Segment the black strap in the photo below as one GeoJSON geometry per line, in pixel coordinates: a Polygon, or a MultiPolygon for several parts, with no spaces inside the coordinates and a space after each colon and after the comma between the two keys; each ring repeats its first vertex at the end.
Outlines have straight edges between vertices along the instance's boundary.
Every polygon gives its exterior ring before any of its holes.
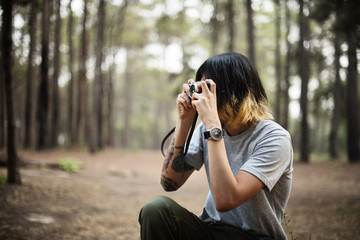
{"type": "MultiPolygon", "coordinates": [[[[195,128],[198,116],[198,114],[196,111],[194,118],[190,131],[187,138],[184,153],[184,157],[187,154],[190,143],[191,138],[195,128]]],[[[170,135],[174,133],[175,129],[175,126],[174,128],[169,131],[169,132],[164,138],[161,143],[161,151],[163,156],[165,156],[165,154],[163,150],[163,145],[164,147],[165,142],[169,137],[170,135]]]]}
{"type": "Polygon", "coordinates": [[[165,156],[163,149],[164,144],[165,142],[169,137],[173,132],[174,134],[175,128],[174,126],[174,128],[169,131],[169,132],[164,138],[161,143],[161,151],[163,156],[165,156]]]}

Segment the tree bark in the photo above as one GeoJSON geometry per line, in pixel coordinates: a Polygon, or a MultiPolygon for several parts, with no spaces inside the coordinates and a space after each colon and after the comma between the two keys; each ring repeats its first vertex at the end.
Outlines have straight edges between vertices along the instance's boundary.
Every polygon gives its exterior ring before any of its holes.
{"type": "Polygon", "coordinates": [[[48,61],[49,36],[49,0],[43,0],[42,23],[41,58],[42,58],[40,71],[41,73],[41,81],[39,87],[38,100],[37,121],[38,127],[37,125],[38,130],[37,143],[37,149],[41,150],[48,146],[46,144],[46,140],[48,133],[47,125],[48,109],[48,103],[49,99],[48,92],[48,70],[49,66],[48,61]]]}
{"type": "MultiPolygon", "coordinates": [[[[6,108],[5,101],[5,95],[3,73],[3,59],[4,58],[0,57],[0,100],[0,149],[5,148],[5,133],[6,135],[5,128],[5,112],[6,108]]],[[[0,44],[2,44],[2,39],[0,38],[1,43],[0,44]]],[[[2,33],[2,28],[1,31],[2,33]]]]}
{"type": "Polygon", "coordinates": [[[228,48],[228,52],[232,52],[234,49],[234,7],[233,0],[228,0],[227,6],[228,18],[228,25],[229,37],[228,48]]]}
{"type": "Polygon", "coordinates": [[[32,147],[33,133],[33,113],[32,115],[33,109],[33,84],[34,86],[33,79],[33,69],[34,53],[36,45],[36,35],[35,37],[36,29],[37,7],[37,0],[31,0],[31,7],[29,21],[28,26],[29,24],[29,35],[30,39],[29,50],[28,60],[27,73],[26,77],[27,77],[26,87],[25,106],[25,113],[24,136],[24,148],[28,148],[32,147]]]}
{"type": "Polygon", "coordinates": [[[251,61],[256,66],[255,45],[254,26],[253,17],[252,0],[246,0],[247,18],[247,28],[248,32],[247,36],[248,40],[248,56],[251,61]]]}
{"type": "Polygon", "coordinates": [[[213,14],[210,21],[210,26],[212,27],[211,36],[212,49],[211,50],[211,55],[216,55],[218,50],[218,39],[219,27],[220,29],[219,23],[216,17],[218,13],[219,3],[218,5],[218,0],[212,0],[214,9],[213,14]]]}
{"type": "Polygon", "coordinates": [[[50,139],[51,143],[51,147],[56,147],[58,142],[59,122],[59,110],[60,106],[59,95],[59,87],[58,82],[60,67],[60,44],[61,40],[60,36],[61,30],[61,19],[60,12],[61,4],[61,0],[56,0],[56,14],[55,31],[55,35],[54,58],[54,71],[53,75],[52,94],[52,103],[53,101],[51,112],[51,135],[50,139]]]}
{"type": "MultiPolygon", "coordinates": [[[[108,131],[107,142],[108,146],[113,147],[115,146],[115,137],[114,132],[115,134],[114,119],[114,93],[115,85],[113,80],[116,68],[115,58],[117,50],[112,51],[113,57],[113,62],[108,74],[108,81],[106,95],[107,93],[107,106],[108,110],[107,119],[108,131]]],[[[118,20],[113,23],[116,27],[113,26],[108,28],[110,33],[110,38],[111,46],[116,46],[117,44],[120,46],[122,42],[122,38],[124,30],[125,17],[128,4],[128,0],[124,0],[122,7],[119,9],[118,16],[119,16],[118,20]],[[115,36],[114,31],[116,34],[115,36]]]]}
{"type": "Polygon", "coordinates": [[[126,56],[127,58],[125,72],[125,79],[124,88],[125,94],[124,92],[125,102],[124,122],[123,137],[123,146],[125,149],[130,147],[131,131],[131,125],[132,105],[132,90],[133,92],[132,85],[131,74],[130,72],[131,66],[130,62],[133,56],[132,57],[133,54],[131,49],[128,49],[127,52],[126,56]]]}
{"type": "Polygon", "coordinates": [[[12,184],[21,184],[21,180],[20,173],[18,166],[18,160],[16,148],[15,131],[14,110],[13,104],[12,79],[12,72],[11,74],[13,60],[12,59],[12,24],[13,16],[12,18],[13,5],[12,1],[1,1],[2,11],[2,43],[1,41],[2,49],[2,65],[4,77],[4,82],[5,96],[7,116],[7,151],[8,163],[7,168],[8,172],[7,179],[7,183],[12,184]]]}
{"type": "Polygon", "coordinates": [[[309,55],[307,50],[305,47],[309,42],[309,29],[307,17],[304,16],[304,0],[299,0],[300,9],[299,16],[300,39],[299,42],[299,66],[301,81],[301,94],[300,98],[301,120],[301,130],[300,153],[300,161],[305,162],[309,162],[309,153],[308,120],[308,101],[307,97],[308,91],[308,84],[310,72],[309,61],[309,55]]]}
{"type": "Polygon", "coordinates": [[[114,86],[113,81],[113,77],[115,70],[115,64],[113,63],[109,72],[108,80],[107,99],[107,104],[108,111],[107,118],[108,132],[107,145],[111,147],[114,147],[115,143],[114,142],[114,130],[115,132],[114,123],[114,110],[113,112],[114,106],[114,92],[113,90],[114,86]]]}
{"type": "Polygon", "coordinates": [[[104,22],[105,18],[105,4],[104,0],[100,0],[98,10],[97,36],[96,46],[95,50],[96,54],[95,77],[93,89],[93,105],[92,128],[92,135],[90,145],[90,151],[93,153],[102,148],[102,111],[103,79],[101,67],[103,58],[102,50],[103,46],[104,30],[105,26],[104,22]]]}
{"type": "Polygon", "coordinates": [[[341,94],[341,90],[340,67],[340,59],[341,53],[338,35],[335,32],[334,45],[335,52],[334,55],[335,79],[333,89],[333,98],[334,106],[332,114],[331,124],[330,137],[329,142],[330,140],[329,149],[330,155],[332,159],[336,159],[337,158],[339,154],[338,145],[338,131],[340,119],[340,110],[341,94]]]}
{"type": "Polygon", "coordinates": [[[74,103],[73,99],[74,95],[74,76],[73,71],[74,73],[73,67],[74,61],[73,40],[73,14],[71,6],[72,2],[72,0],[70,0],[68,6],[68,10],[69,14],[68,19],[68,43],[69,47],[68,58],[69,58],[68,69],[70,77],[68,85],[68,116],[67,120],[68,140],[70,146],[73,142],[74,140],[73,125],[74,127],[73,117],[74,103]]]}
{"type": "Polygon", "coordinates": [[[80,45],[81,47],[81,51],[80,68],[78,81],[77,86],[77,104],[78,106],[76,116],[76,123],[75,121],[76,126],[75,130],[76,130],[74,141],[75,143],[79,143],[81,134],[83,129],[85,138],[86,140],[87,128],[87,124],[88,122],[86,118],[87,114],[87,108],[88,103],[87,101],[88,93],[88,89],[86,75],[87,68],[86,70],[87,54],[87,31],[86,27],[87,19],[88,12],[87,7],[88,0],[84,0],[83,14],[82,29],[82,33],[80,45]]]}
{"type": "Polygon", "coordinates": [[[357,55],[356,51],[358,42],[356,28],[349,28],[346,34],[348,46],[348,59],[349,61],[347,79],[347,121],[348,119],[347,128],[347,143],[348,161],[352,163],[360,161],[359,140],[359,106],[358,101],[357,68],[357,55]]]}
{"type": "Polygon", "coordinates": [[[275,12],[276,16],[275,25],[275,46],[276,44],[275,51],[275,66],[276,90],[276,94],[275,99],[276,97],[275,110],[275,120],[282,125],[282,122],[280,118],[281,114],[281,95],[282,97],[281,90],[281,78],[281,64],[280,43],[280,29],[281,25],[280,10],[280,2],[279,0],[275,0],[275,12]]]}
{"type": "Polygon", "coordinates": [[[289,94],[290,82],[290,72],[291,52],[291,44],[289,40],[290,30],[290,13],[287,1],[285,1],[285,18],[286,24],[285,22],[286,28],[286,49],[287,49],[285,65],[285,78],[284,80],[285,84],[285,88],[283,92],[284,94],[283,115],[283,126],[285,129],[289,129],[289,110],[290,98],[289,94]]]}

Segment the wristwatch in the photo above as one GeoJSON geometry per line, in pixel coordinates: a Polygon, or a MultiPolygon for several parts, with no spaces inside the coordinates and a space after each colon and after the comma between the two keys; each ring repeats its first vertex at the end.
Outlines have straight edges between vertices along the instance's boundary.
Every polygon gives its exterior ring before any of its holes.
{"type": "Polygon", "coordinates": [[[209,130],[204,132],[204,137],[205,139],[218,141],[219,140],[223,137],[224,137],[224,130],[220,128],[216,127],[214,127],[209,130]]]}

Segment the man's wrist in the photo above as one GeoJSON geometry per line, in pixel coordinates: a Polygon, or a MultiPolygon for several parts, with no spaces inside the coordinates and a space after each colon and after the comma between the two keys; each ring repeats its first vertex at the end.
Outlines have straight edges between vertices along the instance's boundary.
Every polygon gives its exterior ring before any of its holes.
{"type": "Polygon", "coordinates": [[[212,128],[204,132],[204,138],[209,140],[213,140],[217,141],[223,138],[224,136],[224,130],[220,127],[212,127],[212,128]]]}

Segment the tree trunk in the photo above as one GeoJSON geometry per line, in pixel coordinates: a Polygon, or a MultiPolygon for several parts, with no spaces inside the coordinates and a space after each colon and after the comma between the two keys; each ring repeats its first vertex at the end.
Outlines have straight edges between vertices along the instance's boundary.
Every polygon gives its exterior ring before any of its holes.
{"type": "Polygon", "coordinates": [[[358,42],[356,28],[349,28],[346,34],[348,46],[348,58],[349,62],[348,66],[347,83],[347,121],[348,119],[347,128],[347,143],[348,161],[352,163],[360,161],[359,140],[359,108],[358,101],[357,68],[357,55],[356,51],[358,42]]]}
{"type": "MultiPolygon", "coordinates": [[[[5,92],[4,88],[3,69],[3,59],[4,58],[0,57],[0,99],[0,149],[5,148],[5,108],[6,110],[5,101],[5,92]]],[[[2,44],[2,40],[0,37],[0,41],[2,44]]]]}
{"type": "Polygon", "coordinates": [[[53,102],[51,112],[51,134],[50,141],[51,147],[57,147],[57,141],[59,129],[59,108],[60,108],[58,79],[60,68],[60,45],[61,37],[60,39],[61,27],[61,19],[60,12],[61,4],[61,0],[56,0],[56,15],[55,30],[54,63],[53,83],[52,86],[52,100],[53,102]]]}
{"type": "Polygon", "coordinates": [[[229,37],[228,48],[228,52],[232,52],[234,49],[234,7],[233,0],[228,0],[227,6],[228,18],[228,25],[229,37]]]}
{"type": "Polygon", "coordinates": [[[282,125],[282,122],[280,118],[281,114],[281,95],[282,97],[281,90],[281,64],[280,43],[280,30],[281,26],[280,9],[280,0],[275,0],[275,12],[276,16],[275,25],[275,42],[276,46],[275,51],[275,65],[276,91],[275,116],[275,120],[282,125]]]}
{"type": "Polygon", "coordinates": [[[251,61],[256,66],[255,45],[254,26],[253,17],[252,0],[246,0],[247,18],[247,23],[248,27],[247,28],[248,32],[247,36],[248,40],[248,56],[251,61]]]}
{"type": "Polygon", "coordinates": [[[36,43],[36,35],[35,37],[36,29],[37,7],[37,0],[31,0],[31,7],[29,21],[29,35],[30,39],[29,50],[28,60],[27,73],[26,77],[27,77],[26,87],[25,106],[25,113],[24,136],[24,148],[28,148],[32,147],[33,133],[33,120],[32,116],[33,108],[33,84],[34,86],[33,79],[33,68],[34,54],[36,43]]]}
{"type": "Polygon", "coordinates": [[[305,48],[309,43],[309,25],[307,17],[304,16],[304,0],[299,0],[300,9],[299,16],[300,39],[299,42],[299,66],[301,81],[301,94],[300,98],[301,120],[301,130],[300,153],[300,161],[305,162],[309,162],[309,148],[308,125],[308,102],[307,98],[308,90],[308,84],[310,72],[309,61],[309,56],[308,52],[305,48]]]}
{"type": "Polygon", "coordinates": [[[216,55],[218,50],[218,36],[219,30],[220,28],[219,23],[216,17],[218,13],[218,8],[219,8],[218,4],[218,0],[212,0],[214,9],[213,14],[210,21],[210,26],[212,27],[211,38],[212,47],[211,51],[211,55],[216,55]]]}
{"type": "Polygon", "coordinates": [[[78,81],[77,86],[77,104],[78,106],[76,116],[76,126],[75,130],[76,132],[74,140],[75,143],[79,143],[82,130],[84,130],[84,135],[88,134],[87,133],[87,118],[86,120],[87,112],[87,103],[88,89],[86,77],[86,73],[87,69],[86,70],[87,54],[87,32],[86,27],[88,10],[87,9],[87,4],[88,0],[84,0],[83,13],[82,30],[81,43],[80,41],[81,51],[80,68],[78,81]]]}
{"type": "Polygon", "coordinates": [[[285,83],[285,87],[283,92],[284,94],[283,115],[283,126],[285,129],[289,129],[289,109],[290,99],[289,95],[290,81],[290,72],[291,52],[291,44],[289,40],[290,30],[290,13],[287,1],[284,2],[285,6],[285,10],[286,32],[286,43],[287,49],[285,65],[285,80],[284,78],[285,83]]]}
{"type": "Polygon", "coordinates": [[[92,133],[91,131],[92,136],[90,142],[90,151],[93,153],[102,148],[102,101],[103,85],[102,72],[101,68],[103,56],[102,51],[103,46],[104,30],[105,26],[104,22],[105,16],[105,4],[104,0],[100,0],[99,4],[98,13],[97,35],[96,48],[95,50],[96,54],[95,77],[93,89],[93,105],[92,128],[92,133]]]}
{"type": "Polygon", "coordinates": [[[330,155],[332,159],[336,159],[337,158],[339,154],[338,147],[338,131],[340,120],[340,112],[341,90],[340,67],[340,59],[341,53],[338,35],[335,32],[334,45],[335,52],[334,55],[335,79],[335,80],[333,88],[333,98],[334,106],[332,114],[331,124],[330,137],[329,141],[330,143],[329,148],[330,155]]]}
{"type": "Polygon", "coordinates": [[[124,88],[125,94],[124,92],[125,102],[124,122],[123,137],[123,146],[125,149],[130,147],[131,131],[131,125],[132,105],[132,87],[131,74],[130,72],[131,66],[130,62],[132,58],[132,51],[134,51],[130,49],[128,50],[127,51],[127,58],[125,72],[125,82],[123,90],[124,88]]]}
{"type": "Polygon", "coordinates": [[[73,125],[74,127],[73,117],[74,103],[73,99],[74,93],[74,80],[73,67],[74,61],[73,40],[73,13],[71,8],[72,0],[69,1],[68,10],[69,14],[68,19],[68,40],[69,50],[68,54],[69,56],[69,60],[68,69],[70,77],[68,85],[68,117],[67,122],[68,126],[67,131],[68,129],[68,140],[71,146],[74,140],[74,135],[73,131],[74,131],[73,125]]]}
{"type": "MultiPolygon", "coordinates": [[[[117,51],[113,51],[113,62],[110,68],[108,77],[107,92],[106,90],[107,98],[107,107],[108,112],[107,116],[108,134],[107,142],[108,146],[115,147],[115,142],[114,111],[114,90],[115,88],[113,79],[116,68],[115,58],[117,51]]],[[[109,27],[110,33],[109,41],[110,41],[112,46],[116,46],[115,39],[119,46],[121,45],[124,27],[125,20],[125,16],[128,5],[128,0],[124,0],[123,4],[118,13],[119,17],[115,24],[116,28],[114,27],[109,27]],[[116,31],[116,35],[112,34],[116,31]]]]}
{"type": "Polygon", "coordinates": [[[108,114],[107,115],[108,134],[107,145],[111,147],[114,147],[114,130],[115,132],[114,123],[114,113],[113,109],[114,97],[114,90],[113,92],[114,86],[113,81],[113,77],[115,70],[115,63],[113,63],[109,72],[108,80],[107,99],[108,114]]]}
{"type": "Polygon", "coordinates": [[[1,1],[2,9],[2,44],[2,65],[4,77],[4,84],[6,105],[7,117],[7,151],[8,163],[7,168],[8,172],[7,179],[7,183],[14,184],[21,184],[21,180],[20,173],[17,162],[18,160],[16,148],[15,133],[15,128],[13,100],[12,91],[12,72],[11,74],[13,60],[12,62],[12,17],[13,5],[12,1],[1,1]]]}
{"type": "Polygon", "coordinates": [[[49,66],[48,62],[49,30],[49,0],[43,0],[42,23],[41,57],[42,57],[41,66],[41,81],[39,87],[38,99],[37,122],[38,126],[37,147],[40,150],[46,148],[46,140],[48,133],[47,125],[48,109],[48,103],[49,99],[48,94],[48,70],[49,66]]]}

